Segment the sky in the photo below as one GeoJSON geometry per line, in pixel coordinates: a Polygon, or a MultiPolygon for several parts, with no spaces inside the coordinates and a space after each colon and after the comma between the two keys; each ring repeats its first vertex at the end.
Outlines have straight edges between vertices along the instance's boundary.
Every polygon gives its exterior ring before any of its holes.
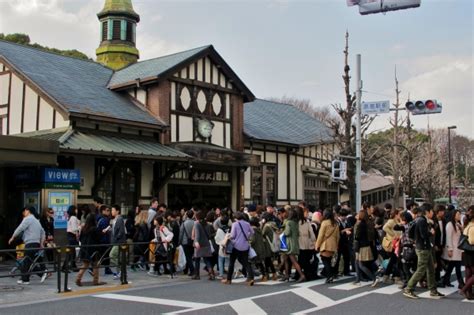
{"type": "MultiPolygon", "coordinates": [[[[344,85],[342,80],[344,56],[345,32],[349,31],[349,59],[352,77],[355,78],[356,54],[361,54],[362,63],[363,101],[396,100],[394,74],[396,69],[400,91],[400,102],[404,105],[408,98],[412,100],[435,99],[443,104],[443,113],[412,117],[412,123],[416,129],[443,128],[455,125],[459,134],[474,138],[474,71],[473,32],[474,0],[422,0],[419,8],[361,16],[357,7],[348,7],[345,0],[220,0],[216,1],[198,0],[133,0],[133,6],[142,19],[137,28],[137,46],[140,51],[140,61],[205,45],[211,44],[257,97],[262,98],[287,96],[310,100],[315,107],[323,107],[344,102],[344,85]]],[[[99,25],[96,14],[102,9],[105,0],[0,0],[0,33],[29,33],[32,42],[62,49],[78,49],[94,59],[99,42],[99,25]]],[[[389,120],[390,114],[382,114],[375,119],[370,132],[383,130],[390,127],[389,120]]],[[[351,83],[351,92],[356,89],[354,78],[351,83]]]]}

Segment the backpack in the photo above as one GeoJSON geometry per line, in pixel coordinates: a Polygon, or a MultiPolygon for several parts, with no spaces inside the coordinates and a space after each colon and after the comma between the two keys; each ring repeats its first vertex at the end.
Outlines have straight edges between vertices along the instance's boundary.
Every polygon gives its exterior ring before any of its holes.
{"type": "Polygon", "coordinates": [[[416,227],[418,219],[416,219],[409,223],[408,228],[408,238],[414,242],[415,242],[416,238],[416,227]]]}

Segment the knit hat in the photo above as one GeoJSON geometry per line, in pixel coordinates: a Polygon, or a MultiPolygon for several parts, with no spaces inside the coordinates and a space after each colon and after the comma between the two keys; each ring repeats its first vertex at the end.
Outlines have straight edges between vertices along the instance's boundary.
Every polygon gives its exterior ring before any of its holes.
{"type": "Polygon", "coordinates": [[[320,222],[321,220],[322,214],[319,212],[317,211],[313,213],[312,218],[312,222],[320,222]]]}

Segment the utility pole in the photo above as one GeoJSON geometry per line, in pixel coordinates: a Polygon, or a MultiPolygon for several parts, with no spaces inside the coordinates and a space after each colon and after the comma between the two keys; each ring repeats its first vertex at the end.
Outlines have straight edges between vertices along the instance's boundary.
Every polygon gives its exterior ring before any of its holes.
{"type": "Polygon", "coordinates": [[[356,119],[356,174],[355,178],[356,186],[356,211],[359,211],[362,203],[361,192],[361,164],[362,160],[361,153],[361,101],[362,91],[361,68],[361,55],[357,53],[356,58],[356,79],[357,83],[356,100],[356,112],[357,110],[356,119]]]}
{"type": "Polygon", "coordinates": [[[393,175],[394,187],[393,204],[396,209],[399,205],[399,189],[400,185],[399,178],[400,178],[399,173],[398,159],[399,159],[398,149],[399,141],[398,133],[399,123],[399,109],[400,105],[399,98],[400,92],[398,88],[398,82],[396,70],[396,66],[395,68],[396,102],[394,105],[395,109],[393,125],[393,154],[392,158],[393,164],[393,175]]]}
{"type": "Polygon", "coordinates": [[[452,203],[451,190],[452,189],[451,182],[452,165],[451,152],[451,130],[457,128],[457,126],[450,126],[446,129],[448,129],[448,192],[449,204],[451,204],[452,203]]]}

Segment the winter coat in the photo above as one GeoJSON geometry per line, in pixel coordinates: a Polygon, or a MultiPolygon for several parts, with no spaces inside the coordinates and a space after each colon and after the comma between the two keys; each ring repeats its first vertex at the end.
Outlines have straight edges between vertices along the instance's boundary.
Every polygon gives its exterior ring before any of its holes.
{"type": "MultiPolygon", "coordinates": [[[[194,244],[199,242],[199,248],[195,247],[194,253],[194,257],[198,258],[205,257],[211,257],[212,255],[211,249],[211,245],[209,241],[209,237],[207,232],[206,232],[205,228],[201,223],[200,221],[196,221],[194,224],[192,235],[193,235],[194,244]]],[[[204,224],[208,224],[205,221],[204,224]]]]}
{"type": "Polygon", "coordinates": [[[300,220],[298,225],[299,229],[299,249],[302,250],[314,250],[314,242],[317,241],[310,223],[306,221],[302,224],[300,220]]]}
{"type": "Polygon", "coordinates": [[[257,262],[262,262],[265,258],[266,251],[265,249],[265,245],[266,241],[264,240],[262,230],[258,227],[253,227],[254,233],[250,239],[250,243],[257,255],[256,259],[254,260],[257,262]]]}
{"type": "Polygon", "coordinates": [[[297,222],[293,221],[294,220],[285,219],[284,223],[283,224],[283,232],[286,236],[287,243],[288,247],[288,252],[287,250],[286,254],[291,255],[299,255],[299,230],[297,222]]]}
{"type": "Polygon", "coordinates": [[[448,222],[446,226],[446,243],[443,249],[442,258],[449,261],[462,261],[462,255],[463,251],[457,248],[462,231],[462,227],[458,222],[456,225],[456,229],[454,229],[452,222],[448,222]],[[453,251],[452,257],[448,257],[448,253],[449,249],[453,251]]]}
{"type": "Polygon", "coordinates": [[[316,247],[321,253],[326,251],[332,253],[337,251],[340,236],[339,231],[339,227],[337,223],[333,225],[330,220],[324,220],[321,224],[320,230],[318,236],[316,243],[316,247]]]}
{"type": "Polygon", "coordinates": [[[102,232],[98,228],[94,228],[87,231],[83,230],[80,235],[80,241],[82,246],[80,249],[79,256],[82,260],[89,261],[95,261],[99,260],[100,256],[99,252],[101,248],[92,246],[92,248],[86,245],[95,245],[100,244],[101,240],[102,232]]]}
{"type": "Polygon", "coordinates": [[[273,221],[269,221],[264,224],[262,231],[262,233],[264,240],[265,248],[265,252],[264,256],[265,258],[274,256],[270,245],[269,242],[273,242],[275,235],[275,233],[278,233],[278,229],[277,224],[273,221]]]}

